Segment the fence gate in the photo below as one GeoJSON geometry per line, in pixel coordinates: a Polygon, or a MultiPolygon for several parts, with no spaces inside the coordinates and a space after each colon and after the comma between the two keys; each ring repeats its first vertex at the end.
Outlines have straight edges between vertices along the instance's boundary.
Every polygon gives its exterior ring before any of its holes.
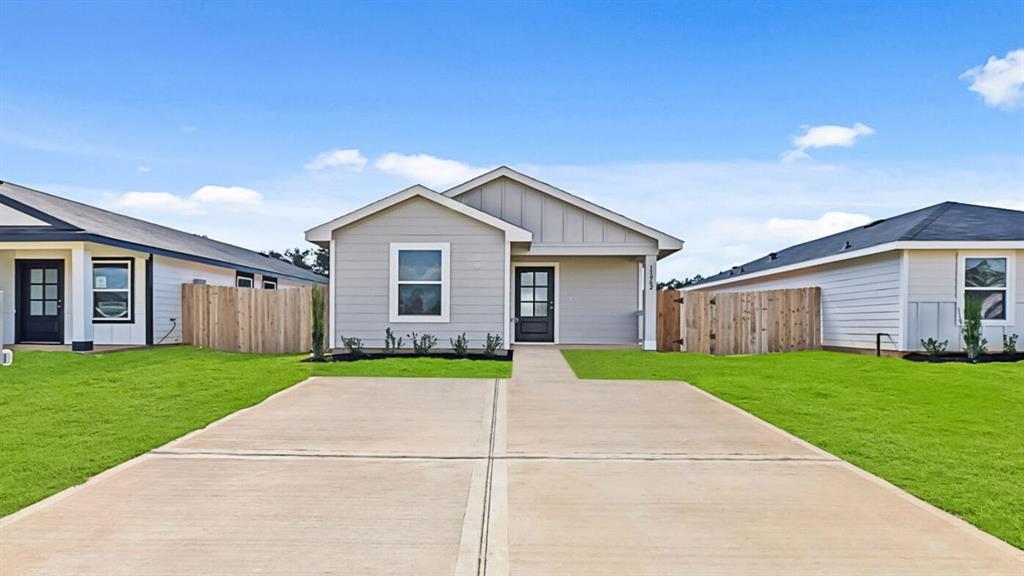
{"type": "Polygon", "coordinates": [[[315,289],[324,291],[326,316],[328,291],[323,287],[308,287],[271,290],[204,285],[184,284],[182,288],[182,342],[197,346],[229,351],[269,354],[308,352],[311,348],[312,328],[311,291],[315,289]]]}
{"type": "MultiPolygon", "coordinates": [[[[665,318],[663,342],[661,304],[663,300],[659,299],[659,350],[672,350],[673,335],[682,334],[683,350],[719,355],[783,352],[821,348],[821,293],[818,287],[748,292],[711,292],[693,291],[682,294],[683,302],[680,312],[683,320],[665,318]]],[[[678,291],[663,291],[676,294],[674,298],[666,294],[665,299],[679,298],[678,291]]],[[[672,314],[670,304],[665,304],[666,313],[672,314]]]]}

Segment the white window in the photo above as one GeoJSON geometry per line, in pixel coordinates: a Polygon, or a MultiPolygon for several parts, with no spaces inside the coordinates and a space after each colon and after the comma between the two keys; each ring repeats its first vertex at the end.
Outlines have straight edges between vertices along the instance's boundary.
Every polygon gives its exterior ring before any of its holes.
{"type": "Polygon", "coordinates": [[[93,321],[101,323],[107,322],[128,323],[133,322],[133,299],[132,294],[133,260],[93,260],[93,321]]]}
{"type": "Polygon", "coordinates": [[[449,322],[449,257],[450,243],[391,243],[390,248],[390,290],[389,317],[391,322],[449,322]]]}
{"type": "Polygon", "coordinates": [[[278,282],[276,278],[267,276],[264,276],[262,280],[262,285],[263,289],[274,290],[278,288],[278,282]]]}
{"type": "Polygon", "coordinates": [[[243,288],[253,288],[255,284],[253,275],[248,273],[238,272],[236,274],[236,287],[243,288]]]}
{"type": "Polygon", "coordinates": [[[960,290],[959,297],[961,310],[965,311],[969,302],[979,304],[983,324],[1006,324],[1013,321],[1013,298],[1011,288],[1014,261],[1010,254],[962,254],[960,261],[960,290]]]}

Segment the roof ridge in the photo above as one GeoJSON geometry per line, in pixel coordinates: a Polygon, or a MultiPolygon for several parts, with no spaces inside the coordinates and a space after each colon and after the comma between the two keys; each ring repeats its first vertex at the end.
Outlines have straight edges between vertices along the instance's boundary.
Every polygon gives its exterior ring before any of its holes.
{"type": "Polygon", "coordinates": [[[923,220],[915,226],[906,234],[899,239],[905,240],[913,240],[939,217],[945,213],[954,203],[949,201],[938,204],[934,208],[934,213],[923,220]]]}

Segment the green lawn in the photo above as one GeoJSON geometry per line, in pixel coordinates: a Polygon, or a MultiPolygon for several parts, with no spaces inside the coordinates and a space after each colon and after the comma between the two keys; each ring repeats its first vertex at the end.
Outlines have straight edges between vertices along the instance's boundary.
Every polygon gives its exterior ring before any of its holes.
{"type": "Polygon", "coordinates": [[[578,376],[589,379],[634,379],[685,380],[899,486],[913,494],[964,519],[1018,547],[1024,547],[1024,363],[975,365],[915,363],[899,359],[826,352],[808,352],[738,357],[716,357],[687,353],[658,353],[610,350],[565,350],[564,355],[578,376]]]}
{"type": "Polygon", "coordinates": [[[56,352],[16,352],[14,366],[0,368],[0,517],[29,504],[240,409],[249,406],[312,375],[367,376],[413,376],[503,378],[510,376],[511,362],[409,358],[323,364],[300,363],[297,356],[259,356],[217,352],[184,346],[90,355],[56,352]]]}

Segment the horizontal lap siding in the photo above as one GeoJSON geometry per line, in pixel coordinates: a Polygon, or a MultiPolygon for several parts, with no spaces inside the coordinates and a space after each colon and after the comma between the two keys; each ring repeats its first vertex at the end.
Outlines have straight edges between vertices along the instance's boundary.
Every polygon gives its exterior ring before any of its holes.
{"type": "Polygon", "coordinates": [[[634,259],[623,257],[578,256],[574,257],[525,257],[513,259],[514,265],[535,262],[555,262],[559,263],[558,278],[558,294],[559,342],[565,344],[636,344],[639,338],[637,317],[639,285],[638,262],[634,259]]]}
{"type": "Polygon", "coordinates": [[[501,231],[421,198],[414,198],[375,215],[335,231],[335,329],[339,346],[342,337],[358,337],[369,348],[383,348],[385,328],[389,326],[398,337],[414,331],[438,336],[438,348],[450,348],[449,339],[465,332],[472,348],[482,347],[488,333],[503,335],[505,286],[504,267],[504,236],[501,231]],[[446,323],[389,323],[390,244],[395,242],[450,242],[450,321],[446,323]]]}
{"type": "MultiPolygon", "coordinates": [[[[204,280],[210,285],[234,286],[236,272],[232,269],[223,268],[160,256],[154,256],[153,275],[153,303],[154,343],[167,344],[181,343],[181,319],[182,285],[191,283],[196,279],[204,280]]],[[[145,274],[144,267],[139,273],[145,274]]]]}
{"type": "Polygon", "coordinates": [[[893,251],[780,275],[776,277],[755,280],[707,290],[727,292],[767,290],[819,286],[822,292],[822,346],[874,348],[876,332],[891,334],[891,341],[883,337],[883,348],[894,349],[898,348],[900,325],[900,269],[899,252],[893,251]]]}

